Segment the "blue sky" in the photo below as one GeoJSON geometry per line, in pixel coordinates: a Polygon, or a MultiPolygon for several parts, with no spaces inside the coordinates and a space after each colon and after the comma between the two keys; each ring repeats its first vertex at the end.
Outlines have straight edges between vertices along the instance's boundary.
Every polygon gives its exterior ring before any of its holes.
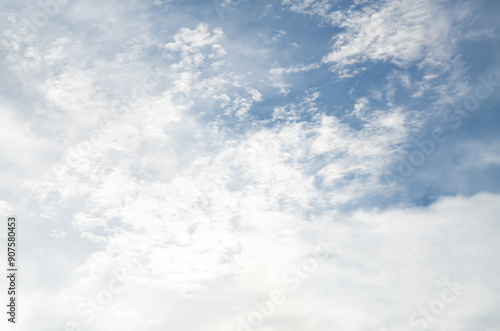
{"type": "MultiPolygon", "coordinates": [[[[0,207],[2,214],[20,217],[20,285],[19,330],[42,330],[277,330],[408,331],[413,330],[500,331],[498,265],[500,193],[500,70],[498,1],[396,0],[372,1],[285,0],[267,1],[232,0],[186,1],[169,0],[115,1],[44,0],[40,1],[1,1],[0,162],[0,207]]],[[[0,229],[0,242],[5,243],[5,229],[0,229]]]]}

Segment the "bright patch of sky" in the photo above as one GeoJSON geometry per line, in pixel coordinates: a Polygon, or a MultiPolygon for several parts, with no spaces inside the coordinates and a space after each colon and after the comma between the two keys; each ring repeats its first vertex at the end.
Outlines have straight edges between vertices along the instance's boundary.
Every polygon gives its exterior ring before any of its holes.
{"type": "Polygon", "coordinates": [[[371,1],[283,0],[279,1],[191,0],[45,0],[37,1],[1,1],[0,132],[0,208],[2,215],[17,214],[21,223],[21,276],[19,330],[284,330],[476,330],[499,331],[500,267],[496,254],[499,250],[500,166],[500,70],[498,1],[396,0],[371,1]]]}

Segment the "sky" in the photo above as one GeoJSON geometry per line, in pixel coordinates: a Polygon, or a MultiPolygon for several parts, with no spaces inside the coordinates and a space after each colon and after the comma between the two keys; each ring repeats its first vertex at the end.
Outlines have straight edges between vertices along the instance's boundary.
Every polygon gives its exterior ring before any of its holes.
{"type": "MultiPolygon", "coordinates": [[[[7,269],[7,217],[15,215],[18,221],[17,326],[9,321],[4,307],[2,329],[50,331],[144,330],[265,331],[337,330],[342,331],[500,331],[500,261],[500,113],[500,2],[495,0],[121,0],[68,0],[14,1],[0,0],[0,213],[5,221],[0,229],[1,263],[7,269]]],[[[8,282],[5,277],[0,291],[6,303],[8,282]]]]}

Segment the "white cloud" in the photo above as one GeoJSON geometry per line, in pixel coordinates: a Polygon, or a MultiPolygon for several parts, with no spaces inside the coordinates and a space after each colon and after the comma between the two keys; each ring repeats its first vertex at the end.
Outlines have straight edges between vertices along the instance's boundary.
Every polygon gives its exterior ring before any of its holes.
{"type": "Polygon", "coordinates": [[[327,16],[331,6],[326,0],[314,1],[316,0],[282,0],[282,5],[288,6],[292,11],[304,14],[312,15],[327,16]]]}
{"type": "Polygon", "coordinates": [[[287,95],[290,91],[291,84],[286,82],[283,76],[285,75],[297,73],[307,72],[313,70],[318,69],[322,66],[318,63],[312,63],[307,65],[301,64],[295,65],[287,68],[281,67],[273,68],[269,70],[269,74],[271,82],[271,86],[275,87],[280,89],[280,92],[287,95]]]}
{"type": "MultiPolygon", "coordinates": [[[[500,286],[496,276],[500,270],[494,255],[498,249],[496,216],[500,205],[498,196],[484,194],[469,198],[459,197],[444,199],[426,208],[401,208],[384,211],[358,211],[349,216],[341,216],[333,212],[325,212],[314,220],[306,221],[296,213],[288,213],[285,209],[265,210],[273,206],[258,194],[227,194],[224,189],[203,208],[186,200],[182,188],[192,188],[193,184],[175,187],[181,197],[169,205],[154,203],[151,198],[139,205],[140,197],[126,210],[135,230],[118,233],[114,236],[104,254],[95,254],[87,263],[87,271],[98,272],[112,265],[120,265],[126,272],[128,284],[119,300],[113,303],[106,316],[100,316],[90,326],[98,328],[103,323],[108,323],[115,309],[132,311],[128,316],[121,316],[129,322],[121,327],[125,330],[133,329],[135,323],[152,319],[181,329],[206,330],[237,330],[239,317],[246,319],[255,308],[254,302],[264,302],[276,288],[284,292],[286,300],[264,321],[263,330],[300,329],[312,324],[319,330],[330,330],[332,326],[345,330],[357,330],[368,327],[406,331],[413,330],[424,317],[418,314],[420,307],[429,307],[430,303],[441,297],[445,280],[458,281],[461,287],[459,296],[446,306],[446,314],[432,314],[431,329],[445,328],[454,331],[462,330],[467,325],[494,325],[496,300],[494,294],[500,286]],[[334,253],[333,257],[319,265],[316,271],[305,273],[306,279],[291,275],[284,279],[285,273],[312,255],[320,238],[328,238],[334,253]],[[196,323],[179,315],[175,305],[190,307],[190,313],[198,316],[196,323]],[[191,206],[185,218],[166,216],[175,214],[179,203],[191,206]],[[160,294],[137,306],[140,295],[151,291],[160,294]],[[186,298],[178,297],[175,293],[184,289],[190,294],[186,298]],[[152,214],[152,210],[165,214],[163,222],[152,214]],[[239,217],[238,228],[230,224],[231,217],[239,217]],[[187,220],[197,225],[190,235],[187,220]],[[491,322],[481,322],[485,315],[491,322]],[[166,206],[161,211],[154,206],[166,206]]],[[[96,280],[107,277],[102,273],[96,280]]],[[[98,293],[98,287],[89,292],[98,293]]]]}
{"type": "MultiPolygon", "coordinates": [[[[430,68],[451,59],[453,20],[430,1],[384,1],[381,5],[333,12],[331,1],[283,1],[293,11],[320,17],[343,28],[323,63],[302,57],[281,62],[273,43],[259,43],[258,33],[239,36],[239,32],[173,14],[159,24],[146,3],[109,1],[99,7],[76,1],[31,39],[23,39],[16,31],[17,20],[2,34],[7,70],[18,70],[18,80],[2,89],[8,92],[0,117],[7,128],[2,133],[1,161],[9,165],[2,179],[15,178],[22,190],[22,207],[11,203],[18,194],[0,202],[3,213],[24,209],[30,225],[25,242],[37,248],[26,258],[26,285],[22,300],[28,303],[21,312],[26,331],[44,323],[57,330],[73,318],[86,330],[147,328],[162,331],[166,326],[181,330],[236,330],[239,318],[255,309],[253,301],[263,301],[275,287],[285,289],[287,300],[266,320],[262,330],[411,330],[408,319],[420,307],[441,294],[434,282],[456,277],[468,288],[447,313],[436,319],[433,328],[460,331],[465,325],[493,326],[481,322],[481,315],[495,320],[498,267],[493,252],[497,251],[498,196],[448,197],[426,207],[392,206],[387,211],[358,209],[398,193],[380,182],[380,177],[400,156],[419,123],[409,107],[397,104],[395,89],[422,98],[440,76],[430,68]],[[309,85],[303,95],[286,96],[272,94],[277,86],[284,95],[291,92],[285,75],[310,73],[332,63],[347,76],[365,70],[368,62],[390,62],[403,67],[419,63],[424,72],[421,79],[402,68],[388,73],[370,96],[352,92],[353,104],[345,119],[332,114],[318,88],[309,85]],[[292,292],[282,274],[313,255],[318,241],[329,237],[336,254],[292,292]],[[98,305],[91,323],[85,323],[80,304],[96,301],[117,275],[125,288],[114,295],[110,303],[98,305]]],[[[499,164],[494,143],[474,154],[482,167],[499,164]]],[[[463,69],[457,61],[450,64],[449,81],[457,81],[463,69]]],[[[277,41],[286,34],[279,25],[270,41],[277,41]]]]}
{"type": "Polygon", "coordinates": [[[284,0],[283,5],[293,11],[318,17],[334,26],[338,26],[344,30],[331,37],[334,41],[333,50],[322,59],[323,63],[332,64],[341,77],[349,77],[359,72],[359,64],[374,62],[390,62],[402,67],[418,64],[426,68],[446,72],[452,69],[451,63],[456,53],[457,41],[459,32],[454,31],[454,26],[465,18],[467,9],[463,7],[449,10],[443,10],[443,3],[426,0],[411,1],[407,0],[390,0],[382,1],[376,4],[370,4],[360,1],[346,9],[332,10],[330,5],[325,1],[301,0],[284,0]]]}
{"type": "Polygon", "coordinates": [[[286,31],[282,29],[281,29],[277,31],[276,32],[270,39],[266,38],[263,36],[265,40],[265,43],[269,43],[268,44],[277,42],[278,41],[284,36],[286,35],[286,31]]]}
{"type": "Polygon", "coordinates": [[[346,30],[335,37],[334,50],[322,59],[326,63],[333,63],[342,66],[351,65],[361,61],[387,61],[403,66],[422,61],[434,67],[443,66],[453,55],[452,29],[453,19],[440,9],[440,4],[426,0],[413,1],[399,0],[383,1],[380,6],[367,6],[358,11],[350,10],[344,13],[329,14],[332,19],[334,14],[341,17],[333,21],[346,30]]]}

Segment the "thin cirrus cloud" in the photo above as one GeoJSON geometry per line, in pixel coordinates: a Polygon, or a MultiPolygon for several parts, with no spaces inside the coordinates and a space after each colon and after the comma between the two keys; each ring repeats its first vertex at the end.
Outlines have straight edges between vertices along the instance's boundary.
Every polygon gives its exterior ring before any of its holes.
{"type": "Polygon", "coordinates": [[[471,179],[496,173],[499,164],[494,124],[499,120],[490,110],[498,103],[498,90],[465,118],[461,128],[446,131],[449,137],[405,182],[395,184],[384,181],[415,148],[414,140],[428,137],[443,109],[473,94],[479,78],[495,71],[498,60],[483,44],[495,37],[468,19],[480,16],[491,4],[424,0],[339,3],[326,1],[285,0],[267,3],[244,1],[67,2],[30,36],[21,27],[42,8],[36,4],[4,2],[1,44],[4,72],[12,74],[13,82],[2,82],[2,135],[1,159],[4,165],[1,211],[18,215],[23,225],[21,302],[18,327],[28,330],[39,324],[44,330],[161,329],[198,330],[366,330],[468,330],[494,330],[498,325],[498,266],[493,252],[498,251],[498,187],[471,179]],[[281,302],[263,308],[275,291],[281,291],[281,302]],[[477,133],[483,115],[492,123],[477,133]],[[473,41],[484,48],[470,49],[467,45],[473,41]],[[470,59],[484,55],[484,65],[470,59]]]}

